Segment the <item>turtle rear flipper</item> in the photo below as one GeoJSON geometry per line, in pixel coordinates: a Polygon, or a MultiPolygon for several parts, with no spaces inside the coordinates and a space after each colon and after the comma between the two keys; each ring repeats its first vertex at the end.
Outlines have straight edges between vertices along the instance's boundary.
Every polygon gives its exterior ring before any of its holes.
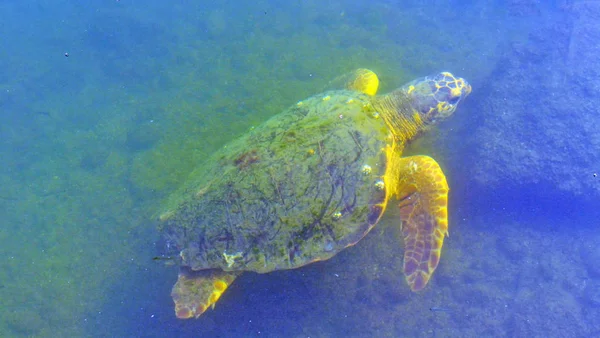
{"type": "Polygon", "coordinates": [[[448,219],[447,215],[448,187],[444,174],[436,161],[427,156],[412,156],[398,160],[398,168],[400,173],[395,195],[399,200],[400,214],[402,222],[402,231],[405,245],[404,264],[404,272],[408,283],[412,291],[419,291],[425,287],[439,262],[444,239],[448,234],[448,219]]]}
{"type": "Polygon", "coordinates": [[[177,318],[185,319],[194,317],[197,318],[211,306],[213,307],[227,287],[242,273],[240,272],[228,272],[216,269],[193,271],[188,268],[182,268],[179,274],[177,283],[174,286],[171,293],[172,298],[175,303],[175,310],[177,318]]]}

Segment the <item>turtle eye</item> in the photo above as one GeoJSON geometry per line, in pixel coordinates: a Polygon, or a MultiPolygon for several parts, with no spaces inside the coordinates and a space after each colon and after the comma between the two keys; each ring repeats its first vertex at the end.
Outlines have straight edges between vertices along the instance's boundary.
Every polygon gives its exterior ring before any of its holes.
{"type": "Polygon", "coordinates": [[[459,102],[460,98],[461,97],[457,96],[452,98],[447,102],[452,105],[456,105],[459,102]]]}

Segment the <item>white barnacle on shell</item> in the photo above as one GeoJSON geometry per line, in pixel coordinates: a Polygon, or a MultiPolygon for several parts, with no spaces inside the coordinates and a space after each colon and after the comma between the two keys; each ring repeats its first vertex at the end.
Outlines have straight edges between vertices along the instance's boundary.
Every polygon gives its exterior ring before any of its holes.
{"type": "Polygon", "coordinates": [[[242,252],[238,252],[234,254],[227,254],[225,250],[223,253],[223,255],[224,259],[227,264],[227,267],[230,268],[234,265],[236,260],[240,258],[242,258],[242,252]]]}

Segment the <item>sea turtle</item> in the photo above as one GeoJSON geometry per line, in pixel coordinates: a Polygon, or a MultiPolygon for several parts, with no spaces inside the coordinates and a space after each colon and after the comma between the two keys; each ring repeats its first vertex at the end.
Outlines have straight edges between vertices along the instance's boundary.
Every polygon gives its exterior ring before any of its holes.
{"type": "Polygon", "coordinates": [[[179,277],[171,292],[177,318],[197,318],[216,302],[229,285],[244,271],[264,273],[282,269],[291,269],[329,258],[363,238],[379,220],[390,200],[396,201],[400,209],[398,224],[402,230],[405,248],[403,269],[409,288],[415,292],[424,288],[438,264],[444,237],[448,234],[447,203],[448,186],[442,170],[432,158],[425,156],[400,157],[407,142],[433,124],[450,116],[472,89],[466,81],[447,72],[417,79],[385,95],[375,95],[380,82],[374,72],[361,68],[343,79],[344,88],[325,92],[301,101],[230,143],[210,157],[192,173],[186,184],[169,199],[159,219],[166,255],[174,257],[180,266],[179,277]]]}

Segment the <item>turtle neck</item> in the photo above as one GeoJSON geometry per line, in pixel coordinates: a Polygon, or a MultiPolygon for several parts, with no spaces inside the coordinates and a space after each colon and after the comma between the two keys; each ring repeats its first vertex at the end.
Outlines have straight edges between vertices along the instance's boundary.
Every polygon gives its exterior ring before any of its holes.
{"type": "Polygon", "coordinates": [[[374,98],[372,102],[373,107],[382,117],[388,126],[397,142],[403,145],[409,140],[413,138],[418,134],[425,129],[425,124],[412,106],[409,98],[402,89],[398,89],[385,95],[374,98]]]}

